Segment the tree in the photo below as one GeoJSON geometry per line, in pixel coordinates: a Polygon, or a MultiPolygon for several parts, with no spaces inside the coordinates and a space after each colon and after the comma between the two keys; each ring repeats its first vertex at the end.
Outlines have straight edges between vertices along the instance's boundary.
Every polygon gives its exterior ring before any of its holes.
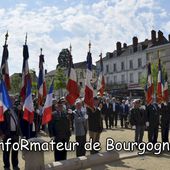
{"type": "Polygon", "coordinates": [[[58,62],[57,69],[58,67],[63,68],[68,68],[69,64],[69,59],[70,53],[68,49],[61,49],[63,50],[59,53],[58,62]]]}
{"type": "MultiPolygon", "coordinates": [[[[154,86],[154,90],[158,89],[157,88],[157,83],[158,69],[158,62],[153,62],[151,65],[151,70],[153,81],[154,86]]],[[[139,82],[142,87],[145,88],[145,86],[147,82],[147,74],[143,74],[141,77],[139,82]]],[[[163,78],[164,79],[166,72],[165,64],[164,66],[162,62],[161,64],[162,68],[163,78]]]]}
{"type": "Polygon", "coordinates": [[[22,75],[18,73],[19,74],[15,73],[12,77],[11,75],[11,86],[10,93],[13,94],[19,94],[20,93],[21,85],[21,79],[22,81],[21,77],[22,75]]]}

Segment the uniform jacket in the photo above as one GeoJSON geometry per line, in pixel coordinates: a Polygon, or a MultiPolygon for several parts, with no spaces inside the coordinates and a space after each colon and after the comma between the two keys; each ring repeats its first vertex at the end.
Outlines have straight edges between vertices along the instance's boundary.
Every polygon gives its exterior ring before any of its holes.
{"type": "Polygon", "coordinates": [[[145,110],[140,108],[134,108],[131,110],[130,121],[131,125],[134,126],[134,125],[137,126],[145,126],[147,119],[147,115],[145,110]]]}
{"type": "Polygon", "coordinates": [[[89,131],[96,132],[101,132],[102,130],[102,123],[101,112],[97,107],[94,112],[90,109],[88,107],[87,109],[88,121],[89,131]]]}
{"type": "Polygon", "coordinates": [[[56,137],[54,138],[58,141],[64,140],[68,140],[68,142],[71,135],[70,128],[70,123],[69,119],[67,115],[67,113],[63,112],[61,112],[61,115],[58,111],[54,111],[52,116],[52,120],[49,122],[48,127],[50,137],[56,137]]]}

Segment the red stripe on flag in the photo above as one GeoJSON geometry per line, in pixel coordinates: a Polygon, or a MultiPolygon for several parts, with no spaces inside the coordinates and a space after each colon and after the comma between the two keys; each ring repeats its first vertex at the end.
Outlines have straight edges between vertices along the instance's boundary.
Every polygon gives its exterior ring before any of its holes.
{"type": "Polygon", "coordinates": [[[3,122],[4,120],[4,119],[3,106],[0,106],[0,122],[3,122]]]}
{"type": "Polygon", "coordinates": [[[153,96],[153,84],[147,89],[147,93],[146,100],[148,105],[152,103],[153,99],[152,94],[153,96]]]}
{"type": "Polygon", "coordinates": [[[79,97],[79,88],[77,84],[78,83],[73,80],[69,79],[67,85],[67,89],[69,93],[66,97],[67,102],[68,101],[70,105],[73,105],[78,97],[79,97]]]}
{"type": "Polygon", "coordinates": [[[24,110],[24,112],[23,119],[29,122],[30,124],[33,123],[34,117],[34,112],[30,112],[29,109],[28,111],[26,107],[24,110]]]}
{"type": "Polygon", "coordinates": [[[157,87],[157,100],[158,104],[162,103],[163,99],[162,92],[162,83],[160,82],[158,82],[157,87]]]}
{"type": "Polygon", "coordinates": [[[93,93],[93,92],[87,85],[85,88],[85,96],[84,100],[85,104],[91,108],[95,107],[94,106],[93,93]]]}
{"type": "Polygon", "coordinates": [[[52,107],[51,106],[49,107],[44,109],[43,115],[42,118],[42,125],[46,124],[51,121],[52,117],[52,107]]]}

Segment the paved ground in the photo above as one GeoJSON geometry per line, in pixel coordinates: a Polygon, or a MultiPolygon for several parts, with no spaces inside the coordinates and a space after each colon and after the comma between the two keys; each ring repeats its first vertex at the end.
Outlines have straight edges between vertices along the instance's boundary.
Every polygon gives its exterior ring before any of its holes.
{"type": "MultiPolygon", "coordinates": [[[[139,156],[135,158],[120,160],[122,161],[117,161],[110,164],[108,164],[97,167],[89,168],[92,170],[105,170],[103,169],[110,170],[125,170],[129,169],[136,170],[168,170],[170,169],[169,164],[170,166],[170,153],[166,153],[159,156],[148,155],[146,156],[139,156]]],[[[106,130],[102,133],[101,137],[101,141],[102,151],[105,151],[106,139],[106,138],[110,137],[114,139],[116,141],[133,141],[134,139],[134,131],[132,130],[117,128],[115,129],[110,129],[106,131],[106,130]]],[[[51,152],[45,152],[45,162],[48,163],[53,162],[54,160],[53,153],[51,152]]],[[[22,158],[22,154],[20,151],[19,156],[19,164],[21,169],[24,169],[24,162],[22,158]]],[[[0,168],[1,170],[3,166],[2,157],[2,151],[0,151],[0,168]]],[[[75,156],[75,152],[69,152],[68,154],[68,158],[74,158],[75,156]]],[[[145,132],[144,137],[144,141],[147,142],[147,132],[145,132]]],[[[50,139],[47,137],[41,137],[45,140],[49,141],[50,139]]],[[[75,136],[73,135],[72,134],[71,141],[74,141],[75,136]]],[[[160,140],[161,135],[159,132],[159,142],[160,140]]]]}

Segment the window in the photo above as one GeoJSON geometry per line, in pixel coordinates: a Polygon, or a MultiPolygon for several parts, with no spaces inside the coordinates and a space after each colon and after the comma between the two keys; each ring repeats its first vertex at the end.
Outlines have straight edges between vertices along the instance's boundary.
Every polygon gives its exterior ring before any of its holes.
{"type": "Polygon", "coordinates": [[[130,83],[133,83],[134,81],[133,73],[130,73],[130,83]]]}
{"type": "Polygon", "coordinates": [[[108,85],[109,83],[109,77],[106,77],[106,81],[108,85]]]}
{"type": "Polygon", "coordinates": [[[125,74],[121,75],[121,83],[125,83],[125,75],[123,75],[125,74]]]}
{"type": "Polygon", "coordinates": [[[138,58],[138,68],[142,67],[142,59],[140,58],[138,58]]]}
{"type": "Polygon", "coordinates": [[[124,62],[121,62],[121,69],[122,71],[125,70],[124,62]]]}
{"type": "Polygon", "coordinates": [[[80,79],[83,79],[84,78],[83,73],[84,72],[80,72],[80,79]]]}
{"type": "Polygon", "coordinates": [[[130,60],[129,63],[129,69],[133,69],[133,60],[130,60]]]}
{"type": "Polygon", "coordinates": [[[82,87],[83,87],[83,83],[81,82],[79,82],[79,86],[82,87]]]}
{"type": "Polygon", "coordinates": [[[117,76],[114,76],[114,83],[117,83],[117,76]]]}
{"type": "Polygon", "coordinates": [[[113,66],[113,72],[116,72],[117,70],[116,63],[114,63],[113,66]]]}
{"type": "Polygon", "coordinates": [[[141,75],[142,77],[142,72],[139,72],[138,75],[138,83],[140,83],[141,75]]]}
{"type": "Polygon", "coordinates": [[[109,65],[106,65],[106,73],[110,72],[109,71],[109,65]]]}

